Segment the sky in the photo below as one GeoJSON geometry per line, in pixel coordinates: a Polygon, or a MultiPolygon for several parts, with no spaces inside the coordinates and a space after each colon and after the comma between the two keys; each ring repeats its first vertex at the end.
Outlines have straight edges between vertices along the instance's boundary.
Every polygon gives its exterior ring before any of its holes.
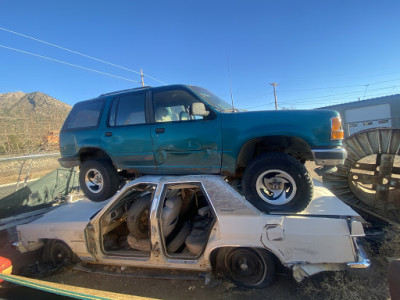
{"type": "Polygon", "coordinates": [[[270,0],[260,1],[210,0],[194,1],[118,1],[62,0],[54,1],[0,0],[0,93],[21,91],[26,93],[40,91],[71,105],[79,101],[94,98],[103,93],[140,86],[140,69],[145,73],[145,85],[156,86],[181,83],[203,86],[230,103],[232,90],[235,107],[251,110],[264,110],[275,109],[272,83],[276,83],[278,107],[289,109],[306,109],[400,93],[400,1],[340,0],[308,1],[270,0]],[[81,55],[49,45],[55,45],[86,55],[81,55]],[[88,59],[88,55],[99,60],[88,59]]]}

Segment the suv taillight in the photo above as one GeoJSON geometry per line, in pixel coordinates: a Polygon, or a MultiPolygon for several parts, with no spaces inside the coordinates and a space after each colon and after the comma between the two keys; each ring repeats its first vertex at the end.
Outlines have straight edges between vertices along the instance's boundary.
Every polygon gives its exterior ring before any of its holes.
{"type": "Polygon", "coordinates": [[[331,138],[332,140],[336,140],[343,139],[344,137],[344,132],[342,128],[342,124],[341,119],[340,117],[333,117],[331,120],[331,138]]]}

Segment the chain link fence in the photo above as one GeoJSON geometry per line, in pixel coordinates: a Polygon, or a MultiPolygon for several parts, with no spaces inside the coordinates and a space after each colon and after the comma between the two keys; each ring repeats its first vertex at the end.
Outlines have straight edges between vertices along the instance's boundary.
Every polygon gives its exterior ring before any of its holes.
{"type": "Polygon", "coordinates": [[[70,193],[80,193],[78,177],[78,172],[76,168],[69,169],[61,168],[58,162],[59,153],[50,153],[13,157],[0,157],[0,218],[6,218],[18,214],[33,211],[40,208],[53,205],[57,202],[64,201],[70,193]]]}

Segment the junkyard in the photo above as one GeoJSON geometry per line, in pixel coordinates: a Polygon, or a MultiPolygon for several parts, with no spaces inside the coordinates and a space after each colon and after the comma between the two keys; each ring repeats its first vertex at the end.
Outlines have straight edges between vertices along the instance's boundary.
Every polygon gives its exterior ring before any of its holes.
{"type": "MultiPolygon", "coordinates": [[[[76,156],[65,156],[64,149],[72,149],[65,140],[81,143],[78,136],[92,123],[98,123],[97,119],[108,120],[108,113],[92,112],[84,101],[67,119],[60,133],[61,160],[58,153],[2,158],[3,173],[8,174],[14,169],[13,176],[4,176],[1,216],[2,246],[0,256],[9,260],[5,267],[9,275],[1,275],[7,282],[2,292],[13,294],[13,283],[45,290],[49,288],[58,295],[78,297],[85,295],[116,298],[128,295],[149,298],[206,298],[211,297],[262,298],[268,295],[277,298],[341,298],[349,296],[380,299],[388,294],[386,267],[398,256],[398,203],[400,130],[385,127],[387,122],[381,122],[374,128],[355,132],[344,110],[344,126],[335,116],[327,134],[333,141],[342,139],[346,133],[346,150],[338,148],[301,153],[308,150],[294,139],[274,137],[254,137],[250,147],[241,150],[237,164],[238,171],[246,160],[251,171],[245,171],[242,180],[235,180],[241,173],[221,176],[203,168],[210,163],[209,149],[201,168],[176,172],[172,166],[160,172],[160,166],[169,167],[174,152],[187,153],[184,160],[174,162],[186,165],[199,164],[201,156],[190,154],[191,149],[160,148],[154,153],[163,158],[150,169],[147,153],[145,157],[147,167],[142,169],[138,153],[119,155],[121,144],[118,129],[106,133],[120,144],[109,151],[100,151],[92,140],[90,147],[83,147],[76,156]],[[246,149],[253,149],[255,161],[240,159],[246,149]],[[297,151],[297,158],[314,159],[302,165],[293,159],[293,151],[297,151]],[[276,151],[280,142],[283,153],[257,154],[261,151],[276,151]],[[137,167],[117,165],[133,160],[137,167]],[[302,190],[311,188],[312,199],[306,200],[309,195],[302,190]],[[247,193],[254,188],[254,194],[247,194],[242,190],[247,183],[247,193]],[[79,294],[73,291],[77,287],[83,289],[79,294]],[[58,160],[66,169],[53,163],[58,160]]],[[[212,116],[212,109],[193,103],[185,107],[186,96],[177,87],[164,100],[165,116],[155,120],[158,133],[167,134],[159,130],[160,126],[169,126],[168,133],[185,124],[206,122],[195,115],[212,116]],[[180,104],[186,119],[172,120],[173,109],[169,105],[180,104]]],[[[177,140],[190,138],[199,145],[202,137],[185,133],[174,137],[175,147],[182,147],[177,140]]],[[[222,120],[227,115],[247,114],[218,108],[222,120]]],[[[116,119],[126,115],[127,108],[120,112],[116,110],[116,119]]],[[[223,149],[222,158],[232,153],[223,149]]],[[[392,122],[397,126],[396,119],[385,115],[392,122]]]]}
{"type": "MultiPolygon", "coordinates": [[[[78,103],[67,118],[60,132],[61,159],[58,152],[2,158],[4,179],[0,221],[2,244],[0,255],[5,260],[3,279],[10,282],[3,291],[12,293],[12,284],[20,284],[72,297],[101,296],[114,298],[126,295],[154,298],[206,298],[210,297],[261,298],[270,295],[276,298],[346,298],[350,296],[379,299],[388,295],[387,266],[398,257],[398,205],[400,132],[395,118],[397,106],[388,102],[389,114],[383,114],[375,127],[365,129],[365,113],[359,130],[353,130],[358,124],[350,119],[349,109],[343,111],[344,124],[336,112],[303,111],[278,114],[290,121],[280,121],[280,134],[270,127],[260,130],[256,116],[274,116],[275,112],[250,113],[231,110],[228,105],[206,90],[201,89],[201,99],[195,92],[198,88],[173,85],[161,88],[163,116],[158,118],[158,108],[145,113],[156,117],[140,120],[142,129],[146,126],[155,131],[154,154],[149,156],[147,148],[128,148],[132,143],[129,107],[119,110],[116,106],[124,96],[144,95],[150,88],[111,93],[94,100],[78,103]],[[298,131],[291,128],[290,122],[303,115],[313,115],[322,125],[316,135],[305,123],[302,130],[311,135],[312,144],[294,137],[298,131]],[[192,129],[219,118],[223,121],[212,124],[217,134],[205,141],[202,134],[185,131],[188,123],[192,129]],[[230,132],[238,123],[231,120],[245,119],[251,132],[240,127],[243,147],[236,147],[230,132]],[[97,145],[102,139],[93,139],[93,130],[106,131],[106,146],[97,145]],[[110,112],[101,108],[104,102],[103,97],[108,97],[110,112]],[[124,125],[110,125],[110,118],[124,125]],[[215,106],[206,106],[212,97],[215,106]],[[159,144],[160,134],[167,141],[159,144]],[[171,119],[176,110],[180,118],[171,119]],[[225,147],[220,147],[219,138],[223,139],[225,147]],[[323,141],[334,146],[319,146],[323,141]],[[102,128],[102,122],[108,122],[108,128],[102,128]],[[72,291],[78,287],[83,290],[79,293],[72,291]],[[341,144],[346,134],[345,147],[341,144]],[[63,167],[53,163],[58,160],[63,167]],[[387,122],[395,128],[387,128],[387,122]]],[[[370,100],[363,109],[372,107],[377,118],[377,109],[370,100]]],[[[136,110],[136,102],[128,102],[130,109],[136,110]]]]}
{"type": "Polygon", "coordinates": [[[0,299],[343,299],[400,300],[400,93],[399,62],[400,41],[395,37],[400,24],[398,1],[373,2],[291,1],[113,1],[21,1],[1,1],[0,15],[0,299]]]}
{"type": "MultiPolygon", "coordinates": [[[[273,297],[278,299],[283,298],[308,298],[331,297],[337,298],[344,297],[348,293],[356,295],[355,298],[362,296],[379,299],[384,295],[388,293],[386,279],[387,260],[398,255],[397,225],[385,227],[389,223],[372,217],[368,221],[374,220],[370,238],[363,239],[366,250],[366,254],[371,261],[371,267],[367,269],[354,269],[346,268],[339,272],[324,272],[305,279],[300,283],[296,282],[289,267],[277,266],[276,271],[276,277],[271,286],[266,289],[249,290],[224,279],[222,274],[207,275],[206,272],[159,271],[152,269],[143,269],[132,266],[128,267],[123,263],[119,262],[96,267],[83,263],[58,270],[53,263],[43,264],[38,258],[38,251],[22,254],[18,253],[13,245],[9,235],[3,233],[2,256],[12,257],[14,272],[25,276],[42,279],[46,281],[93,289],[99,291],[106,291],[152,298],[174,299],[179,298],[207,298],[212,296],[216,298],[231,297],[236,299],[243,298],[256,298],[273,297]],[[374,287],[366,290],[365,286],[374,287]]],[[[314,181],[314,187],[322,198],[313,200],[307,209],[296,215],[326,215],[328,210],[330,215],[338,215],[343,214],[349,217],[357,215],[354,211],[349,211],[344,204],[322,186],[323,177],[318,174],[321,168],[311,162],[306,165],[314,181]]],[[[335,246],[343,247],[342,243],[329,238],[333,244],[327,247],[334,251],[330,254],[335,256],[335,246]]],[[[279,231],[272,227],[274,239],[281,239],[279,231]]],[[[225,211],[240,211],[229,204],[225,211]]],[[[109,251],[116,251],[115,245],[108,243],[109,251]]],[[[1,289],[2,293],[13,293],[11,288],[1,289]]],[[[91,202],[100,208],[105,205],[101,202],[91,202]]],[[[53,225],[48,227],[52,231],[57,230],[53,225]]],[[[188,180],[196,182],[196,175],[188,180]]],[[[317,228],[326,234],[329,230],[317,228]]],[[[79,190],[71,194],[82,195],[79,190]]],[[[187,188],[192,189],[195,187],[186,184],[187,188]]],[[[64,215],[64,219],[69,221],[70,217],[64,215]]],[[[304,245],[299,252],[305,252],[304,245]]],[[[64,207],[72,204],[60,204],[64,207]]],[[[34,229],[28,223],[28,229],[34,229]]],[[[326,241],[320,243],[328,245],[326,241]]],[[[56,221],[61,221],[59,216],[56,221]]]]}

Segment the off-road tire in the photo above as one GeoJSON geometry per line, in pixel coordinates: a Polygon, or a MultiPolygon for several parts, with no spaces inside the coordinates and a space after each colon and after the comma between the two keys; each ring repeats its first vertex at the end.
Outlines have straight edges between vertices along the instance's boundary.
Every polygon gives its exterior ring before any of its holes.
{"type": "Polygon", "coordinates": [[[259,156],[249,163],[245,171],[242,181],[242,188],[246,199],[262,212],[280,211],[285,212],[298,212],[304,210],[312,199],[313,193],[313,183],[310,175],[304,165],[288,154],[277,152],[271,152],[259,156]],[[270,170],[275,170],[281,172],[294,184],[287,184],[290,186],[295,186],[292,191],[293,195],[287,198],[288,199],[287,203],[279,204],[279,202],[273,203],[276,200],[270,199],[265,200],[260,196],[263,192],[257,189],[257,183],[263,175],[270,170]]]}
{"type": "Polygon", "coordinates": [[[84,162],[80,167],[79,180],[80,185],[86,197],[92,201],[96,202],[100,202],[108,199],[114,195],[117,191],[119,187],[120,183],[120,178],[117,171],[113,165],[110,160],[104,159],[92,159],[84,162]],[[90,170],[94,170],[101,174],[102,180],[102,186],[100,191],[94,192],[87,186],[87,182],[86,178],[90,170]]]}

